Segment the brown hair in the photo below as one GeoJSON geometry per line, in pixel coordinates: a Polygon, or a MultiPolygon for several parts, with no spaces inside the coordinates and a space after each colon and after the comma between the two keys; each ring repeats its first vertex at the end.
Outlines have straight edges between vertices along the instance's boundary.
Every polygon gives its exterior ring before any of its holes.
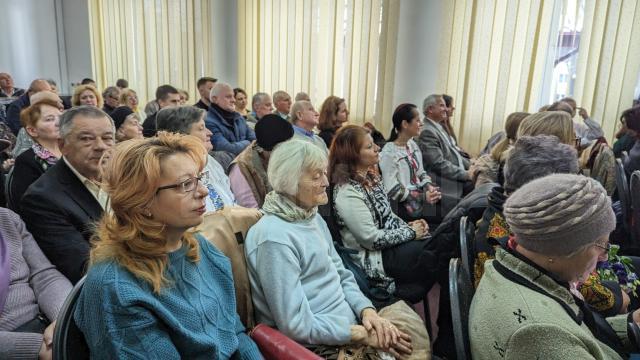
{"type": "Polygon", "coordinates": [[[319,116],[319,122],[318,127],[319,131],[337,129],[340,125],[337,119],[337,115],[339,110],[340,104],[344,103],[345,99],[334,96],[329,96],[322,104],[319,116]]]}
{"type": "MultiPolygon", "coordinates": [[[[103,181],[110,196],[111,212],[105,212],[97,227],[96,233],[92,239],[93,247],[90,254],[90,264],[113,260],[142,280],[148,282],[157,294],[168,281],[164,275],[168,260],[168,253],[164,250],[166,242],[164,231],[165,225],[145,215],[146,209],[155,197],[160,181],[163,163],[167,157],[179,153],[186,154],[195,162],[200,170],[204,167],[206,151],[201,140],[193,136],[160,132],[157,137],[145,139],[132,139],[118,144],[103,176],[103,181]]],[[[182,240],[187,247],[187,256],[193,263],[199,260],[198,243],[192,233],[185,233],[182,240]]]]}
{"type": "Polygon", "coordinates": [[[37,123],[41,118],[42,108],[44,106],[50,106],[59,109],[59,103],[51,99],[47,99],[45,98],[30,106],[24,109],[20,113],[20,119],[22,126],[26,128],[26,127],[30,126],[35,127],[37,123]]]}
{"type": "Polygon", "coordinates": [[[502,153],[508,149],[510,144],[511,144],[517,140],[517,136],[518,130],[522,121],[530,114],[526,112],[515,112],[510,114],[509,114],[505,122],[505,138],[496,144],[491,150],[491,157],[496,161],[500,161],[502,153]]]}
{"type": "Polygon", "coordinates": [[[329,155],[328,176],[329,180],[332,185],[340,185],[349,182],[349,180],[356,180],[367,186],[371,186],[371,180],[377,178],[377,172],[373,169],[369,171],[367,178],[364,178],[356,172],[360,157],[360,151],[365,141],[365,137],[370,134],[369,130],[361,126],[355,125],[347,125],[340,128],[337,132],[331,145],[329,155]]]}
{"type": "Polygon", "coordinates": [[[75,88],[74,93],[72,97],[72,106],[81,106],[80,100],[80,96],[85,90],[89,90],[94,93],[97,101],[97,107],[101,109],[103,106],[103,100],[102,96],[94,86],[86,84],[87,85],[80,85],[75,88]]]}

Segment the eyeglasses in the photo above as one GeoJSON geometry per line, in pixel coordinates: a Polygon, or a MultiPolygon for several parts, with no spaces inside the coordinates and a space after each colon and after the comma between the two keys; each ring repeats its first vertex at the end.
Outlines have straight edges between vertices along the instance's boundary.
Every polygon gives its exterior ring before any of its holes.
{"type": "Polygon", "coordinates": [[[198,177],[193,177],[176,184],[168,185],[157,188],[156,194],[158,194],[161,190],[177,188],[182,193],[188,193],[194,191],[197,187],[198,183],[201,183],[206,186],[208,177],[208,171],[206,171],[196,176],[198,177]]]}
{"type": "Polygon", "coordinates": [[[612,244],[608,243],[605,245],[597,244],[597,243],[593,245],[601,249],[605,250],[605,253],[608,255],[611,249],[611,245],[612,244]]]}

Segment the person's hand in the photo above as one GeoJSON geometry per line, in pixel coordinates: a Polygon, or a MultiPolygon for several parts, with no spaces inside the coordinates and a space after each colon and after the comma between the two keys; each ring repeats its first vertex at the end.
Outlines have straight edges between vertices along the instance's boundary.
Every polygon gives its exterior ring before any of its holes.
{"type": "Polygon", "coordinates": [[[632,314],[632,318],[634,322],[640,325],[640,309],[636,309],[632,314]]]}
{"type": "Polygon", "coordinates": [[[398,358],[410,355],[412,351],[411,338],[408,334],[404,333],[389,321],[379,316],[373,308],[368,308],[362,311],[362,324],[367,334],[362,338],[362,343],[369,346],[386,351],[398,358]]]}
{"type": "Polygon", "coordinates": [[[2,168],[4,171],[8,171],[14,164],[15,163],[15,159],[11,158],[8,159],[2,162],[2,168]]]}
{"type": "Polygon", "coordinates": [[[586,109],[581,107],[578,107],[579,112],[578,113],[583,119],[587,119],[589,116],[589,115],[586,109]]]}
{"type": "Polygon", "coordinates": [[[630,303],[630,298],[628,294],[623,290],[621,290],[622,304],[621,311],[620,309],[619,314],[626,314],[628,311],[628,307],[630,303]]]}
{"type": "Polygon", "coordinates": [[[431,185],[428,185],[428,190],[425,194],[425,200],[427,203],[432,205],[436,203],[440,200],[442,196],[439,188],[431,185]]]}
{"type": "Polygon", "coordinates": [[[52,359],[53,334],[54,332],[56,322],[54,321],[46,328],[43,334],[43,342],[42,342],[38,357],[41,360],[48,360],[52,359]]]}
{"type": "Polygon", "coordinates": [[[414,230],[416,234],[415,237],[416,240],[424,239],[429,232],[429,227],[427,222],[423,219],[419,219],[408,223],[410,227],[414,230]]]}
{"type": "Polygon", "coordinates": [[[468,175],[470,181],[475,182],[478,170],[476,166],[473,164],[472,164],[467,171],[467,175],[468,175]]]}

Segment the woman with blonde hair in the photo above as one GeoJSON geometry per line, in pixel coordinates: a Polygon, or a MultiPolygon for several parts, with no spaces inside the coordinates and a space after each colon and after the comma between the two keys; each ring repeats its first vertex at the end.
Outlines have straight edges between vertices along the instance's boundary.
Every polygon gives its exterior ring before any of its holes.
{"type": "Polygon", "coordinates": [[[94,86],[90,85],[80,85],[75,88],[74,93],[72,97],[72,106],[77,107],[75,106],[87,105],[97,107],[102,109],[103,105],[103,100],[102,96],[94,86]]]}
{"type": "Polygon", "coordinates": [[[517,139],[517,133],[521,123],[529,114],[525,112],[514,112],[509,114],[505,122],[505,136],[495,145],[491,148],[490,153],[480,156],[475,163],[477,170],[477,175],[476,186],[491,182],[497,183],[499,181],[498,176],[500,166],[504,165],[506,158],[507,150],[510,149],[517,139]]]}
{"type": "Polygon", "coordinates": [[[569,114],[563,111],[546,111],[532,114],[523,119],[518,130],[517,137],[525,136],[552,135],[558,137],[561,143],[574,146],[576,145],[576,139],[572,120],[569,114]]]}
{"type": "Polygon", "coordinates": [[[128,106],[131,110],[139,115],[141,122],[144,122],[147,116],[145,112],[140,110],[138,107],[139,103],[139,99],[136,92],[134,90],[127,88],[128,89],[123,89],[120,93],[119,101],[121,106],[128,106]]]}
{"type": "Polygon", "coordinates": [[[76,323],[85,336],[92,358],[107,359],[135,356],[142,358],[175,358],[262,359],[255,344],[244,332],[244,328],[236,312],[234,287],[229,260],[201,235],[186,231],[200,224],[203,220],[207,190],[202,181],[206,153],[201,140],[195,137],[161,132],[156,138],[130,140],[119,144],[103,175],[104,184],[109,194],[112,211],[106,213],[98,224],[90,256],[90,265],[74,316],[76,323]]]}

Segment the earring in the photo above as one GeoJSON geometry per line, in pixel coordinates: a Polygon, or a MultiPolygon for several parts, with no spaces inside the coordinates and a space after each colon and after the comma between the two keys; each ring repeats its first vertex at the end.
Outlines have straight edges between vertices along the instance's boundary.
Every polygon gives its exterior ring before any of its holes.
{"type": "Polygon", "coordinates": [[[554,259],[550,258],[548,258],[548,262],[551,263],[555,262],[554,261],[554,259]]]}

